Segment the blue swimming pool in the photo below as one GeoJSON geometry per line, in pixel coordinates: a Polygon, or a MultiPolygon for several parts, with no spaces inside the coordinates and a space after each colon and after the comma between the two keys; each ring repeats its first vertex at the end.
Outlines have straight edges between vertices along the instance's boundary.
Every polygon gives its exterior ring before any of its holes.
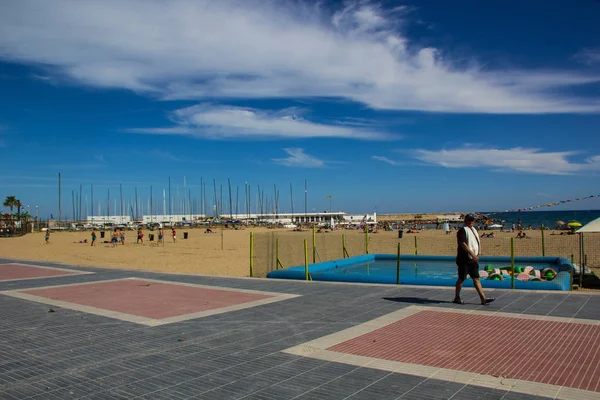
{"type": "MultiPolygon", "coordinates": [[[[454,286],[457,277],[455,257],[447,256],[401,255],[399,275],[397,269],[397,256],[389,254],[371,254],[309,265],[309,272],[311,280],[373,283],[396,284],[398,279],[400,284],[415,285],[454,286]]],[[[570,290],[573,267],[568,259],[559,257],[515,257],[514,289],[551,290],[570,290]]],[[[513,280],[510,269],[511,261],[510,257],[489,256],[480,258],[480,270],[482,286],[489,288],[511,288],[513,280]]],[[[292,279],[305,280],[305,266],[296,266],[270,272],[267,278],[292,279]]],[[[472,279],[467,279],[464,284],[465,288],[473,285],[472,279]]]]}

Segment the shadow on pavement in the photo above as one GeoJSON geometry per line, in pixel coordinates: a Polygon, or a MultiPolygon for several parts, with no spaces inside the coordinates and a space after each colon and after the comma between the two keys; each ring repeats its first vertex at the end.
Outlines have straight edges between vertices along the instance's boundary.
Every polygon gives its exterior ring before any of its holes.
{"type": "Polygon", "coordinates": [[[385,300],[405,303],[422,304],[451,304],[452,302],[451,301],[439,300],[434,300],[425,298],[411,297],[384,297],[383,299],[385,300]]]}

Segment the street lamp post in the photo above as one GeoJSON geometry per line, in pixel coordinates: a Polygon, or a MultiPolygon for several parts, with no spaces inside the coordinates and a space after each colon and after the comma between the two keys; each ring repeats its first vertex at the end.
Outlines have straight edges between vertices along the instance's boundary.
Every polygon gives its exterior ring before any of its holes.
{"type": "Polygon", "coordinates": [[[36,226],[38,232],[39,230],[38,214],[38,207],[37,205],[35,206],[36,210],[36,226]]]}

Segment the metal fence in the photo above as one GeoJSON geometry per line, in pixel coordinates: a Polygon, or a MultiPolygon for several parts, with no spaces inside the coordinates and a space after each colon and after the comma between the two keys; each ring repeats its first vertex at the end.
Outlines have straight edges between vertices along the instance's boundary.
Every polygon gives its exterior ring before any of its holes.
{"type": "MultiPolygon", "coordinates": [[[[310,230],[301,232],[279,231],[254,233],[252,258],[253,276],[264,277],[272,270],[294,266],[304,265],[306,257],[309,264],[328,261],[370,253],[396,254],[400,242],[401,254],[439,255],[452,256],[456,255],[457,244],[455,234],[446,234],[442,231],[430,232],[426,235],[412,234],[405,234],[399,239],[397,231],[389,232],[369,233],[353,230],[332,231],[325,233],[319,233],[310,230]]],[[[545,232],[542,236],[538,230],[536,236],[527,236],[523,238],[515,238],[516,234],[501,233],[496,237],[481,237],[482,256],[511,256],[511,238],[513,239],[515,256],[549,256],[564,257],[579,265],[583,264],[597,275],[600,275],[600,233],[585,234],[583,261],[580,252],[580,235],[560,234],[560,232],[545,232]]]]}
{"type": "Polygon", "coordinates": [[[0,216],[0,237],[9,237],[22,236],[31,231],[32,228],[31,221],[26,218],[18,218],[11,216],[6,216],[2,215],[4,216],[0,216]]]}

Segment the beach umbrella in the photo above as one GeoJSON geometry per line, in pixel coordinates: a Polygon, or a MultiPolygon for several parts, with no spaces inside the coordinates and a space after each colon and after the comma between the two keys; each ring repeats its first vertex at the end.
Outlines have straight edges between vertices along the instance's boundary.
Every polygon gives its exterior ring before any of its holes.
{"type": "Polygon", "coordinates": [[[492,224],[487,227],[491,228],[502,228],[502,225],[498,224],[492,224]]]}
{"type": "Polygon", "coordinates": [[[557,226],[561,226],[565,225],[565,222],[561,220],[558,220],[556,223],[557,226]]]}
{"type": "Polygon", "coordinates": [[[571,228],[575,228],[582,227],[582,224],[576,221],[571,221],[566,225],[571,228]]]}

